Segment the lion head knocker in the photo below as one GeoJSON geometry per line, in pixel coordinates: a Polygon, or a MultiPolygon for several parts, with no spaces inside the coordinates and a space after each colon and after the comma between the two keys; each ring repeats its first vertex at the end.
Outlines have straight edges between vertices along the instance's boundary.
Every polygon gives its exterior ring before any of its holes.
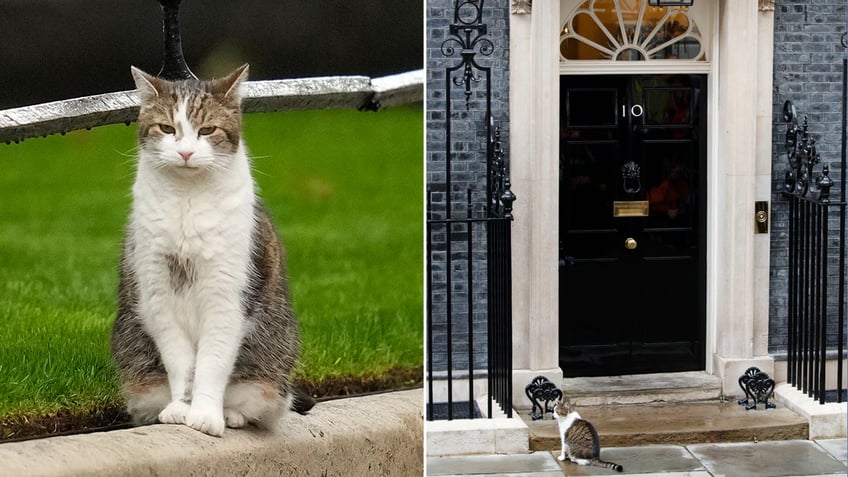
{"type": "Polygon", "coordinates": [[[622,166],[622,178],[624,191],[629,194],[636,194],[640,192],[641,188],[641,173],[640,166],[633,161],[629,161],[622,166]]]}

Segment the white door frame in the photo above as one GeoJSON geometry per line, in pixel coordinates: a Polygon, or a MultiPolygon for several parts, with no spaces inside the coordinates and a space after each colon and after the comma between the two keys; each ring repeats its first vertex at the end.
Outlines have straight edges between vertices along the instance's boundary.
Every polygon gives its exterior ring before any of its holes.
{"type": "Polygon", "coordinates": [[[559,64],[560,1],[535,2],[531,15],[510,15],[510,126],[509,153],[513,190],[517,196],[513,234],[513,392],[516,407],[530,407],[523,395],[524,386],[539,374],[560,383],[558,325],[559,78],[561,74],[608,74],[629,67],[628,73],[687,72],[700,68],[708,75],[707,220],[707,290],[706,371],[721,377],[725,395],[739,395],[737,378],[751,365],[773,374],[773,361],[768,355],[768,285],[769,247],[767,235],[754,236],[753,217],[755,200],[769,200],[771,169],[771,92],[773,11],[758,11],[758,0],[720,0],[712,15],[710,42],[709,65],[655,65],[656,61],[640,65],[591,66],[581,62],[574,67],[559,64]]]}

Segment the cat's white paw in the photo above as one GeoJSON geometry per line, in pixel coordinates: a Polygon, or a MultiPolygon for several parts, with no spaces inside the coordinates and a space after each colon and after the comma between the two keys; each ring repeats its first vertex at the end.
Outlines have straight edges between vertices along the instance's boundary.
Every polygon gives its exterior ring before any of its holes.
{"type": "Polygon", "coordinates": [[[565,461],[566,459],[565,455],[561,455],[556,458],[560,461],[565,461]]]}
{"type": "Polygon", "coordinates": [[[190,405],[182,400],[175,400],[170,403],[159,413],[158,418],[159,422],[166,424],[184,424],[186,420],[186,415],[189,413],[190,405]]]}
{"type": "Polygon", "coordinates": [[[224,408],[224,416],[227,427],[234,428],[242,428],[247,424],[247,420],[245,416],[240,412],[231,408],[224,408]]]}
{"type": "Polygon", "coordinates": [[[225,420],[221,408],[192,405],[185,419],[185,424],[194,429],[209,435],[219,437],[223,434],[225,427],[225,420]]]}

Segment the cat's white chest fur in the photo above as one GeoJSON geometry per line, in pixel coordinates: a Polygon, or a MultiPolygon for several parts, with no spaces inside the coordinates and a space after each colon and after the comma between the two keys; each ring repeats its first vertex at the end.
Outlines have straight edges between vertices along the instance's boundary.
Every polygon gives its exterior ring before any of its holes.
{"type": "MultiPolygon", "coordinates": [[[[145,163],[145,158],[141,156],[136,182],[133,188],[133,209],[130,229],[136,246],[131,258],[135,262],[143,303],[151,303],[151,309],[141,315],[154,335],[169,323],[156,323],[164,310],[174,310],[164,314],[196,336],[199,328],[206,326],[207,319],[216,317],[216,313],[205,313],[209,296],[224,297],[228,302],[239,301],[238,293],[247,287],[250,259],[251,235],[254,224],[253,212],[255,197],[246,157],[237,157],[226,174],[216,174],[213,181],[204,176],[180,175],[181,171],[160,170],[145,163]],[[176,288],[174,281],[174,262],[187,269],[179,271],[187,282],[176,288]]],[[[240,147],[238,154],[244,154],[240,147]]]]}
{"type": "Polygon", "coordinates": [[[151,251],[170,254],[175,253],[185,257],[211,261],[244,258],[239,256],[239,245],[246,245],[245,235],[250,233],[252,225],[252,195],[226,190],[197,190],[163,191],[153,184],[140,184],[136,187],[134,217],[137,233],[148,238],[151,251]]]}
{"type": "Polygon", "coordinates": [[[563,417],[555,414],[555,417],[557,421],[560,434],[562,437],[568,429],[573,425],[575,421],[576,421],[582,418],[575,410],[563,417]]]}

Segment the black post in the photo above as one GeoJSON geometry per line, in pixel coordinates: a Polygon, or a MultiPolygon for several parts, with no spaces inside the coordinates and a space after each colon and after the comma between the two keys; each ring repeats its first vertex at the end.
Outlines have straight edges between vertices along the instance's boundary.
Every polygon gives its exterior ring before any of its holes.
{"type": "Polygon", "coordinates": [[[469,399],[468,403],[469,413],[469,418],[475,417],[474,407],[475,403],[474,394],[474,327],[474,287],[473,244],[472,198],[472,189],[470,185],[467,188],[466,217],[466,229],[467,235],[466,240],[467,262],[467,286],[467,304],[468,368],[469,375],[468,380],[468,391],[469,399]]]}
{"type": "MultiPolygon", "coordinates": [[[[848,147],[848,137],[846,137],[846,127],[848,127],[848,45],[844,40],[842,44],[844,51],[842,69],[842,118],[841,163],[840,176],[841,180],[840,189],[840,236],[838,286],[838,317],[837,346],[837,402],[842,403],[844,343],[844,333],[845,323],[844,319],[845,307],[845,276],[846,272],[845,261],[845,247],[846,233],[845,229],[846,209],[846,183],[845,179],[846,169],[846,147],[848,147]]],[[[848,26],[848,12],[846,12],[846,29],[848,26]]],[[[848,36],[848,29],[843,37],[848,36]]]]}
{"type": "Polygon", "coordinates": [[[433,350],[433,309],[432,250],[433,227],[431,213],[431,192],[428,185],[426,193],[426,212],[427,216],[426,225],[426,295],[427,302],[426,317],[426,349],[427,371],[428,401],[427,399],[427,420],[433,420],[433,413],[435,404],[434,399],[434,387],[433,364],[434,355],[433,350]]]}
{"type": "Polygon", "coordinates": [[[162,65],[158,76],[164,79],[174,81],[190,79],[197,79],[195,75],[191,72],[186,63],[183,55],[179,22],[179,6],[183,0],[158,0],[161,6],[163,17],[163,30],[164,44],[162,65]]]}

